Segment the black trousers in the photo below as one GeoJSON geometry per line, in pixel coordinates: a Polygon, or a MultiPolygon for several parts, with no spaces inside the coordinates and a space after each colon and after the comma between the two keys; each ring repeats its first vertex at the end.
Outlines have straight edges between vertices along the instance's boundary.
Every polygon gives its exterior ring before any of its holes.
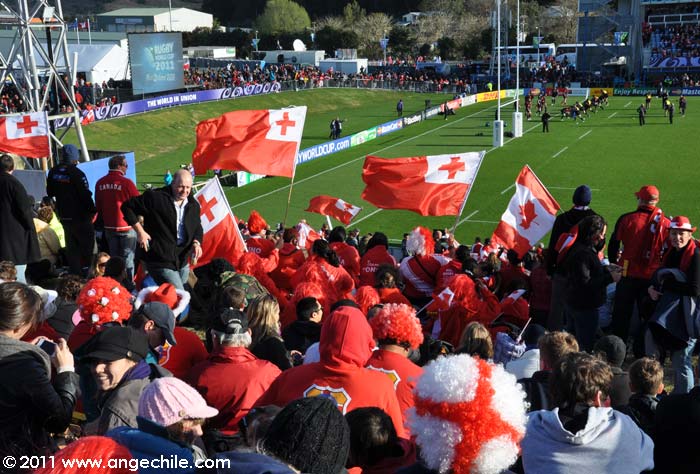
{"type": "Polygon", "coordinates": [[[634,343],[633,347],[636,357],[644,357],[644,343],[643,338],[645,323],[648,315],[644,314],[645,305],[643,303],[648,295],[649,280],[629,277],[623,277],[617,284],[612,319],[612,331],[626,343],[629,337],[630,324],[634,311],[635,303],[642,323],[638,331],[633,335],[634,343]]]}
{"type": "Polygon", "coordinates": [[[83,268],[91,265],[94,254],[95,246],[95,231],[92,221],[88,219],[73,219],[61,221],[62,225],[64,229],[66,245],[66,259],[71,273],[77,275],[83,275],[83,268]]]}

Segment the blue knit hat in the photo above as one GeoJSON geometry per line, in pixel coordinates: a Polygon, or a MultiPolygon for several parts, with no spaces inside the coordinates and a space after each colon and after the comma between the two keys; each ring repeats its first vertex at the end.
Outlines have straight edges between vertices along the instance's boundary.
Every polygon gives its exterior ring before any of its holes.
{"type": "Polygon", "coordinates": [[[62,149],[63,162],[80,162],[80,154],[78,149],[75,145],[67,144],[62,149]]]}
{"type": "Polygon", "coordinates": [[[574,192],[573,197],[573,201],[574,205],[579,206],[588,206],[592,199],[592,193],[590,188],[586,185],[579,185],[574,192]]]}

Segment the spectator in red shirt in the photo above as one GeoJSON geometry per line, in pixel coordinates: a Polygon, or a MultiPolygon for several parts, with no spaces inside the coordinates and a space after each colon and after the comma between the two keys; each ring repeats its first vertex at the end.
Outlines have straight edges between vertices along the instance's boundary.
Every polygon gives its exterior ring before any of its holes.
{"type": "Polygon", "coordinates": [[[276,268],[270,274],[270,276],[280,290],[288,292],[293,292],[293,287],[291,283],[291,278],[298,268],[302,266],[305,261],[305,257],[302,251],[298,247],[298,234],[296,228],[286,228],[283,234],[283,245],[279,252],[279,261],[276,268]]]}
{"type": "Polygon", "coordinates": [[[321,361],[307,364],[287,370],[280,375],[256,404],[260,406],[272,404],[282,406],[300,397],[329,396],[336,402],[339,410],[344,414],[356,408],[371,406],[376,406],[386,411],[391,417],[398,435],[404,437],[403,420],[394,388],[387,376],[372,370],[365,368],[375,345],[371,327],[360,310],[349,306],[340,306],[323,324],[319,347],[321,361]]]}
{"type": "Polygon", "coordinates": [[[274,242],[265,238],[267,232],[268,224],[264,219],[257,211],[252,210],[248,220],[248,228],[250,235],[246,242],[247,247],[249,252],[255,253],[262,258],[268,257],[275,247],[275,242],[274,242]]]}
{"type": "Polygon", "coordinates": [[[375,232],[367,244],[366,250],[360,261],[360,269],[359,286],[368,285],[375,286],[375,274],[380,266],[385,264],[396,267],[397,263],[393,256],[388,251],[388,239],[386,235],[380,232],[375,232]]]}
{"type": "Polygon", "coordinates": [[[334,250],[338,256],[340,264],[348,273],[353,279],[355,286],[358,286],[359,282],[360,268],[360,257],[357,249],[345,242],[347,237],[346,230],[343,226],[338,226],[333,228],[329,236],[330,248],[334,250]]]}
{"type": "Polygon", "coordinates": [[[414,406],[413,392],[417,380],[422,373],[422,369],[407,358],[411,350],[416,350],[424,340],[421,325],[413,308],[407,305],[387,304],[370,321],[374,337],[378,341],[379,349],[373,352],[367,364],[367,368],[384,373],[389,377],[395,389],[401,412],[404,418],[404,424],[408,423],[406,410],[414,406]]]}
{"type": "Polygon", "coordinates": [[[238,433],[238,421],[248,413],[258,399],[268,388],[281,372],[273,363],[256,358],[248,349],[252,341],[246,313],[227,308],[220,316],[214,319],[212,330],[213,350],[209,358],[192,368],[185,379],[202,394],[209,405],[214,406],[220,413],[209,422],[210,428],[221,430],[225,434],[238,433]]]}
{"type": "Polygon", "coordinates": [[[109,159],[109,173],[96,182],[95,189],[95,202],[99,216],[102,220],[109,248],[109,255],[123,258],[125,262],[128,280],[133,282],[134,272],[134,255],[137,242],[136,233],[125,220],[121,211],[121,205],[132,197],[140,195],[134,183],[124,175],[129,167],[125,155],[116,155],[109,159]]]}

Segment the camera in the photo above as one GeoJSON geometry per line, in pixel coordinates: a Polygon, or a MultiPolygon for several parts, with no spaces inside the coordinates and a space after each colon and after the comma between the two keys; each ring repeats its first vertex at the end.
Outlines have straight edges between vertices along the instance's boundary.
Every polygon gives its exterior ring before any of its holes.
{"type": "Polygon", "coordinates": [[[49,340],[44,338],[40,338],[37,342],[36,345],[47,353],[50,357],[54,356],[54,355],[56,351],[57,344],[49,340]]]}

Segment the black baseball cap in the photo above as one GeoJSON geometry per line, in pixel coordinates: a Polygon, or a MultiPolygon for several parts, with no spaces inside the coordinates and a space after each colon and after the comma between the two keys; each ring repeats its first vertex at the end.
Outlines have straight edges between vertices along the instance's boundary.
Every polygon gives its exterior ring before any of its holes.
{"type": "Polygon", "coordinates": [[[162,330],[165,336],[166,341],[171,345],[176,345],[176,340],[174,334],[175,323],[176,319],[174,314],[170,307],[163,303],[154,301],[146,303],[136,311],[154,322],[156,326],[162,330]]]}
{"type": "Polygon", "coordinates": [[[77,350],[75,354],[79,359],[86,360],[96,359],[107,361],[113,361],[126,358],[134,361],[139,362],[145,358],[149,350],[148,340],[145,333],[129,327],[114,326],[97,333],[77,350]]]}
{"type": "Polygon", "coordinates": [[[249,324],[247,316],[245,312],[231,308],[226,308],[216,317],[214,319],[211,329],[221,333],[233,335],[234,334],[242,334],[248,331],[249,324]]]}

